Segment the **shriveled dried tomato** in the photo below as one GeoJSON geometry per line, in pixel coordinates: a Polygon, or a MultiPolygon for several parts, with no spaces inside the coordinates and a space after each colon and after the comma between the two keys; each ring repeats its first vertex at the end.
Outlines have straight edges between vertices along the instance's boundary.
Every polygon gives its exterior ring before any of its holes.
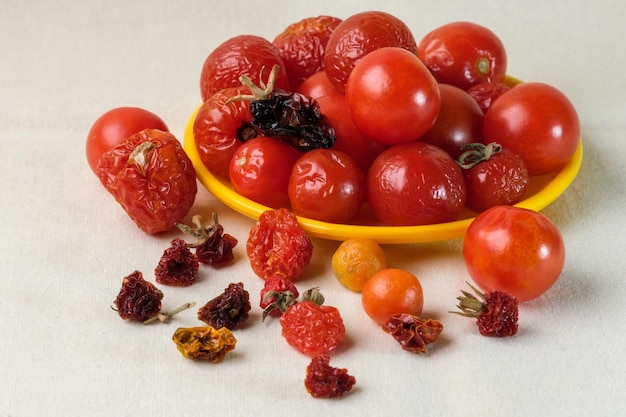
{"type": "Polygon", "coordinates": [[[173,335],[173,340],[178,350],[185,358],[197,360],[203,360],[215,363],[222,361],[227,353],[231,351],[235,348],[237,340],[230,330],[224,327],[217,329],[210,326],[200,326],[202,327],[178,328],[173,335]]]}
{"type": "Polygon", "coordinates": [[[267,279],[260,293],[260,306],[263,310],[263,320],[269,315],[277,317],[281,316],[291,305],[295,303],[299,295],[297,288],[292,282],[281,277],[278,276],[267,279]]]}
{"type": "Polygon", "coordinates": [[[217,329],[224,327],[233,330],[238,328],[248,319],[251,308],[248,291],[244,289],[243,283],[231,283],[222,294],[211,300],[198,311],[198,319],[217,329]]]}
{"type": "Polygon", "coordinates": [[[153,234],[168,230],[184,218],[193,204],[197,190],[196,174],[192,163],[179,142],[171,133],[153,129],[145,129],[129,137],[122,143],[112,148],[103,154],[98,165],[98,173],[101,182],[141,230],[153,234]]]}
{"type": "Polygon", "coordinates": [[[306,370],[306,377],[304,382],[306,390],[315,398],[335,398],[341,396],[350,391],[357,381],[354,376],[348,374],[347,368],[338,368],[330,366],[330,358],[326,355],[318,355],[312,359],[306,370]]]}
{"type": "Polygon", "coordinates": [[[156,281],[161,284],[177,286],[191,286],[196,280],[198,275],[199,263],[196,255],[191,252],[187,246],[187,243],[182,239],[176,238],[171,241],[171,246],[165,250],[155,270],[156,281]]]}
{"type": "Polygon", "coordinates": [[[500,337],[512,336],[516,334],[518,330],[518,301],[515,297],[504,291],[492,291],[484,294],[472,285],[468,283],[477,296],[466,291],[461,291],[463,295],[458,297],[459,304],[457,306],[461,312],[451,311],[451,313],[461,315],[465,317],[476,318],[476,323],[481,336],[500,337]]]}
{"type": "Polygon", "coordinates": [[[123,278],[122,285],[114,304],[118,313],[122,319],[126,320],[128,319],[143,322],[158,315],[161,309],[161,301],[163,297],[163,293],[152,284],[144,279],[142,272],[136,270],[129,275],[123,278]]]}
{"type": "Polygon", "coordinates": [[[319,148],[331,148],[335,141],[335,132],[329,120],[321,112],[319,105],[316,100],[296,92],[289,92],[279,89],[274,89],[274,81],[279,70],[279,66],[273,66],[267,84],[261,83],[260,87],[255,85],[249,77],[243,75],[240,79],[243,85],[247,87],[252,91],[252,95],[241,95],[231,98],[228,102],[240,100],[250,100],[251,125],[259,132],[266,136],[275,138],[283,141],[303,152],[319,148]]]}
{"type": "Polygon", "coordinates": [[[426,353],[426,345],[432,343],[437,340],[443,329],[442,323],[436,320],[428,319],[425,320],[415,315],[402,313],[392,315],[388,321],[383,326],[383,330],[393,336],[396,341],[401,345],[403,349],[415,353],[426,353]]]}
{"type": "Polygon", "coordinates": [[[303,296],[303,300],[294,304],[285,311],[280,319],[283,336],[290,345],[300,352],[312,358],[318,355],[328,355],[337,348],[345,338],[345,328],[342,316],[337,308],[332,306],[321,305],[323,298],[316,290],[307,292],[307,296],[303,296]]]}
{"type": "Polygon", "coordinates": [[[262,213],[250,232],[246,245],[246,251],[250,261],[252,270],[263,279],[268,279],[274,277],[279,277],[292,281],[300,275],[312,258],[313,248],[312,242],[298,223],[296,216],[290,210],[283,208],[268,210],[262,213]]]}
{"type": "Polygon", "coordinates": [[[192,221],[195,227],[191,227],[183,224],[177,223],[177,227],[187,234],[191,235],[197,239],[196,243],[188,244],[186,246],[197,249],[195,253],[199,262],[216,266],[222,266],[231,263],[234,259],[233,248],[237,245],[238,241],[236,238],[229,234],[224,233],[224,227],[218,222],[217,213],[213,212],[213,223],[207,227],[203,226],[202,221],[202,217],[198,215],[192,217],[192,221]]]}

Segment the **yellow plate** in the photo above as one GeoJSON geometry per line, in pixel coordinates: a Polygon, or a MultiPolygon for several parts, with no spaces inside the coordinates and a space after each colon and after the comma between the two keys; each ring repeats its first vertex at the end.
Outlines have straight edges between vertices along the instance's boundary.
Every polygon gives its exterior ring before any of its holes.
{"type": "MultiPolygon", "coordinates": [[[[467,228],[474,218],[475,213],[466,210],[458,221],[430,225],[412,226],[388,226],[376,224],[371,213],[361,213],[353,224],[337,224],[324,222],[298,216],[299,224],[310,236],[340,241],[357,237],[366,237],[383,244],[394,244],[439,241],[463,237],[467,228]]],[[[199,105],[190,118],[186,127],[184,137],[184,148],[191,160],[201,183],[223,203],[239,213],[256,220],[262,213],[270,208],[243,197],[234,191],[229,181],[214,176],[203,164],[196,148],[193,132],[193,126],[199,105]]],[[[575,178],[580,168],[582,161],[583,149],[581,141],[572,157],[560,171],[542,176],[530,178],[525,200],[515,205],[538,211],[547,206],[563,193],[575,178]]],[[[520,80],[508,76],[506,82],[512,85],[520,83],[520,80]]]]}

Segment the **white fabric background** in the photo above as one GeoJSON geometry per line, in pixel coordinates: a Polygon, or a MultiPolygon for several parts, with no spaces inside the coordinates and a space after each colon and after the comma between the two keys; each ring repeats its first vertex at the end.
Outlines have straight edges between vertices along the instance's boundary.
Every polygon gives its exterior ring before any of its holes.
{"type": "Polygon", "coordinates": [[[525,415],[614,416],[626,413],[623,353],[626,331],[624,268],[625,192],[626,79],[623,75],[626,3],[619,1],[364,1],[150,1],[0,1],[0,416],[216,416],[289,415],[396,416],[525,415]],[[358,381],[353,393],[336,401],[312,399],[302,385],[308,359],[291,349],[282,338],[277,320],[261,323],[257,299],[262,282],[251,273],[243,248],[252,221],[228,209],[201,187],[193,212],[207,214],[216,209],[227,231],[239,239],[236,265],[219,271],[203,267],[200,282],[189,288],[163,288],[165,311],[186,301],[207,302],[232,282],[244,281],[255,303],[248,326],[237,332],[238,348],[219,365],[184,360],[170,340],[176,327],[199,325],[192,310],[165,324],[146,327],[124,322],[110,309],[123,277],[138,268],[150,279],[159,257],[174,235],[147,236],[134,226],[88,168],[84,154],[85,137],[95,118],[110,108],[127,105],[148,108],[161,116],[180,139],[190,113],[200,102],[198,79],[205,55],[227,38],[244,32],[272,38],[291,22],[323,13],[343,18],[368,9],[386,10],[404,19],[419,39],[435,26],[455,20],[470,20],[491,28],[505,43],[509,57],[509,73],[521,79],[547,82],[562,90],[578,109],[583,127],[584,161],[579,175],[567,192],[544,211],[564,233],[568,258],[561,278],[547,294],[520,307],[520,331],[514,338],[495,339],[480,337],[471,321],[447,313],[467,278],[460,255],[461,241],[385,247],[390,264],[411,270],[421,279],[426,297],[424,314],[441,320],[446,327],[440,340],[427,355],[410,355],[371,322],[361,310],[359,296],[342,288],[332,276],[329,259],[339,242],[314,240],[315,255],[300,282],[300,287],[321,286],[329,304],[340,307],[347,326],[347,343],[333,356],[332,365],[348,368],[358,381]]]}

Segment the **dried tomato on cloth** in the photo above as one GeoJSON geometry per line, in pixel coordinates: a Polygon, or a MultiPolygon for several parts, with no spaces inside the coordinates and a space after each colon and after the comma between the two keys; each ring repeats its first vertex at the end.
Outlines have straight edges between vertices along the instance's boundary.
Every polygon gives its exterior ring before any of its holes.
{"type": "Polygon", "coordinates": [[[199,326],[201,327],[182,328],[178,328],[173,335],[173,340],[180,353],[186,358],[196,360],[203,360],[215,363],[222,361],[227,353],[233,350],[236,346],[237,340],[230,330],[224,327],[217,329],[210,326],[199,326]]]}
{"type": "Polygon", "coordinates": [[[178,140],[171,133],[153,129],[145,129],[129,137],[122,143],[112,148],[103,154],[98,165],[98,172],[100,181],[122,207],[139,228],[149,234],[153,234],[169,230],[176,222],[180,222],[188,212],[193,204],[197,190],[196,174],[191,161],[178,140]]]}
{"type": "Polygon", "coordinates": [[[306,370],[306,377],[304,382],[306,390],[315,398],[335,398],[341,396],[350,391],[356,382],[355,377],[348,374],[347,369],[333,367],[329,365],[330,359],[327,355],[319,355],[312,359],[306,370]]]}
{"type": "Polygon", "coordinates": [[[383,326],[383,330],[392,336],[401,345],[404,350],[415,353],[426,353],[426,345],[432,343],[437,340],[443,329],[442,323],[436,320],[428,319],[423,319],[415,315],[402,313],[392,315],[388,321],[383,326]]]}

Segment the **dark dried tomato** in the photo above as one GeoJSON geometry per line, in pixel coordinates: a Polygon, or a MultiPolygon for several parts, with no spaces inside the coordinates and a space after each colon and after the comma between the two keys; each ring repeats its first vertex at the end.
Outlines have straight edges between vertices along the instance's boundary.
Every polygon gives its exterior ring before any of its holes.
{"type": "Polygon", "coordinates": [[[279,277],[292,281],[301,274],[312,258],[313,248],[312,243],[304,231],[300,226],[295,215],[284,207],[276,210],[268,210],[262,213],[250,232],[246,245],[246,251],[250,261],[252,269],[258,276],[264,279],[279,277]]]}
{"type": "Polygon", "coordinates": [[[443,330],[443,325],[438,321],[430,319],[425,320],[415,315],[402,313],[404,314],[393,314],[390,318],[383,326],[383,330],[393,336],[396,341],[401,345],[404,350],[416,353],[426,353],[426,345],[435,342],[443,330]]]}
{"type": "Polygon", "coordinates": [[[245,290],[242,283],[231,283],[222,294],[211,300],[198,311],[198,319],[217,329],[224,327],[233,330],[239,328],[248,318],[248,313],[251,308],[248,291],[245,290]]]}
{"type": "Polygon", "coordinates": [[[139,228],[147,233],[152,234],[168,230],[184,218],[193,204],[197,190],[196,174],[192,163],[182,147],[181,143],[170,133],[154,129],[147,129],[130,136],[123,142],[103,154],[98,165],[98,170],[100,181],[122,207],[139,228]]]}
{"type": "Polygon", "coordinates": [[[350,391],[356,382],[355,377],[348,374],[347,369],[333,367],[329,365],[330,359],[327,355],[318,355],[312,359],[306,370],[306,377],[304,382],[306,390],[315,398],[335,398],[341,396],[350,391]]]}
{"type": "Polygon", "coordinates": [[[516,334],[518,330],[518,300],[513,296],[508,293],[501,291],[493,291],[483,294],[476,288],[468,283],[478,297],[466,291],[461,291],[463,295],[458,297],[459,303],[457,306],[462,312],[450,311],[452,313],[461,315],[465,317],[476,318],[476,323],[481,335],[493,337],[501,337],[512,336],[516,334]]]}
{"type": "Polygon", "coordinates": [[[177,348],[182,355],[189,359],[200,360],[204,360],[215,363],[222,361],[227,353],[235,348],[237,340],[230,330],[224,327],[217,329],[210,327],[178,328],[173,335],[173,340],[177,348]]]}
{"type": "Polygon", "coordinates": [[[202,226],[202,217],[197,215],[192,218],[192,221],[195,226],[194,228],[178,223],[177,226],[184,232],[196,238],[198,242],[191,244],[187,247],[196,248],[196,255],[199,262],[216,266],[222,266],[232,262],[234,258],[233,250],[239,241],[230,234],[225,234],[223,227],[218,221],[217,217],[217,213],[213,212],[213,224],[207,227],[202,226]]]}
{"type": "Polygon", "coordinates": [[[274,66],[268,80],[267,84],[261,84],[261,88],[255,85],[248,76],[241,76],[241,82],[252,91],[252,95],[242,95],[234,97],[227,102],[242,100],[250,100],[251,124],[262,134],[285,142],[303,152],[319,148],[331,148],[335,141],[335,132],[329,120],[321,112],[319,105],[316,100],[299,93],[278,89],[274,89],[274,80],[279,70],[278,66],[274,66]]]}
{"type": "Polygon", "coordinates": [[[118,295],[114,302],[117,311],[121,318],[125,320],[129,319],[143,322],[157,316],[161,309],[161,301],[164,294],[151,283],[146,281],[140,271],[134,271],[133,273],[123,278],[122,286],[118,295]]]}
{"type": "Polygon", "coordinates": [[[171,246],[165,250],[155,270],[156,281],[161,284],[179,286],[190,286],[195,282],[198,275],[199,263],[197,257],[188,249],[187,244],[183,239],[176,238],[171,241],[171,246]]]}
{"type": "Polygon", "coordinates": [[[299,295],[299,293],[296,287],[291,281],[278,277],[273,277],[266,280],[263,288],[260,294],[260,306],[263,310],[263,321],[269,315],[277,317],[281,316],[291,305],[295,303],[299,295]]]}

